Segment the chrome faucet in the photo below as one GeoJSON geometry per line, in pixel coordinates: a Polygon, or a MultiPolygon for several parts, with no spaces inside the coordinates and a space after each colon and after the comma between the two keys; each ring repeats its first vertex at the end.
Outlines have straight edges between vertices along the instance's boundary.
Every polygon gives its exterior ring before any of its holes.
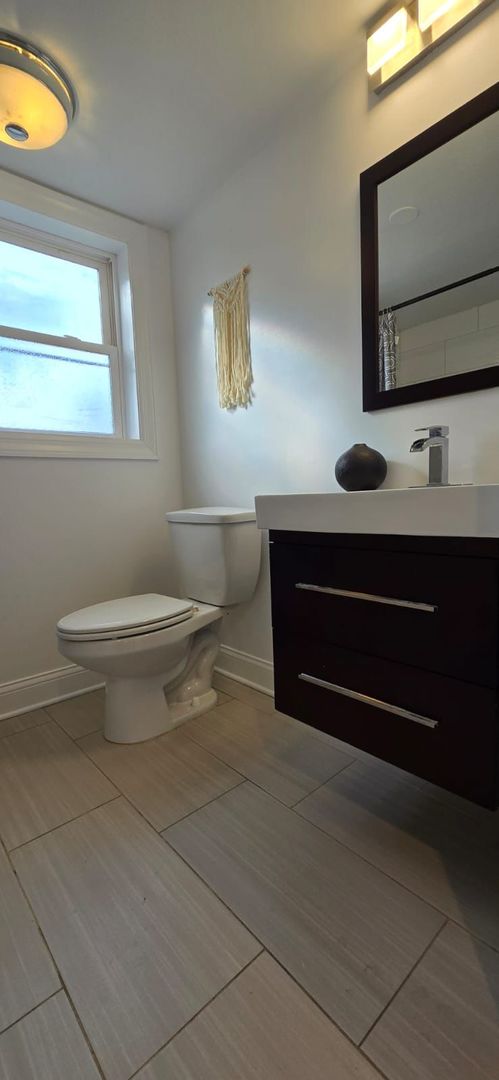
{"type": "Polygon", "coordinates": [[[428,431],[430,437],[415,439],[410,448],[410,452],[421,452],[429,447],[429,475],[428,486],[448,485],[449,431],[449,427],[442,425],[437,425],[428,427],[416,429],[416,431],[428,431]]]}

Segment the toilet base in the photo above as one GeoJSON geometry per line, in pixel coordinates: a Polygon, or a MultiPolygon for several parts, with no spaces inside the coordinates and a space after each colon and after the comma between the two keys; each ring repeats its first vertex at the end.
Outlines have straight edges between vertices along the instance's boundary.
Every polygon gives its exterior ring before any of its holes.
{"type": "Polygon", "coordinates": [[[174,727],[189,719],[193,718],[200,715],[214,707],[217,702],[217,693],[213,688],[204,693],[194,697],[191,701],[185,702],[173,702],[169,707],[169,713],[172,720],[172,726],[174,727]]]}
{"type": "Polygon", "coordinates": [[[109,742],[124,743],[140,742],[154,737],[169,729],[170,725],[164,691],[164,675],[139,679],[111,678],[106,679],[106,692],[104,736],[109,742]]]}
{"type": "Polygon", "coordinates": [[[104,729],[104,736],[107,741],[118,743],[134,743],[148,740],[173,729],[182,723],[211,709],[216,705],[217,695],[215,690],[210,689],[188,701],[180,701],[169,704],[166,698],[162,678],[157,681],[152,679],[146,680],[128,679],[108,680],[106,684],[106,709],[104,729]]]}
{"type": "Polygon", "coordinates": [[[219,646],[217,633],[207,626],[195,635],[185,666],[179,673],[177,668],[172,672],[133,678],[107,677],[106,682],[106,698],[104,736],[107,741],[118,743],[133,743],[142,742],[168,732],[187,720],[208,711],[216,704],[217,694],[211,685],[213,669],[219,646]]]}

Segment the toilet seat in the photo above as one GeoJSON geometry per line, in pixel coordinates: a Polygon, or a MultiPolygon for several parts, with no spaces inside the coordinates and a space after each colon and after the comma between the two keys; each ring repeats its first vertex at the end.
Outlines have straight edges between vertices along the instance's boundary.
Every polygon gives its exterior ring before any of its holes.
{"type": "Polygon", "coordinates": [[[90,606],[67,615],[56,624],[59,638],[70,641],[87,641],[110,640],[153,633],[156,631],[175,626],[191,618],[195,610],[193,601],[155,594],[142,595],[122,598],[90,606]]]}

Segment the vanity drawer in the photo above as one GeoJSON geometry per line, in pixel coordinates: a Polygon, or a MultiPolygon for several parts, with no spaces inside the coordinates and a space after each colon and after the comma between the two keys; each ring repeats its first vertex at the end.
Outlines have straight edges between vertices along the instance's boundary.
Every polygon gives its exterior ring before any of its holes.
{"type": "Polygon", "coordinates": [[[491,687],[498,685],[498,573],[496,561],[492,559],[381,550],[359,549],[303,544],[273,543],[271,547],[273,625],[315,639],[491,687]]]}
{"type": "Polygon", "coordinates": [[[276,709],[428,780],[490,807],[497,806],[497,773],[498,739],[496,695],[492,690],[344,649],[318,645],[300,637],[274,633],[276,709]]]}

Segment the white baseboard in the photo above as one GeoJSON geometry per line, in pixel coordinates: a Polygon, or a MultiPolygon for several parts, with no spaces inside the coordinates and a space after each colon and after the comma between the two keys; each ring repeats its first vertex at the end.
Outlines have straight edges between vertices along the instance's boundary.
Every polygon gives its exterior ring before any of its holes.
{"type": "Polygon", "coordinates": [[[269,695],[273,697],[274,689],[273,663],[225,645],[221,645],[215,668],[217,672],[269,695]]]}
{"type": "MultiPolygon", "coordinates": [[[[0,720],[49,705],[99,688],[104,685],[101,677],[76,665],[67,665],[63,667],[24,678],[0,684],[0,720]]],[[[227,646],[221,645],[215,670],[222,674],[271,696],[273,695],[273,663],[227,646]]]]}
{"type": "Polygon", "coordinates": [[[63,667],[6,683],[0,685],[0,720],[12,716],[33,710],[98,688],[105,684],[97,674],[89,672],[76,665],[68,665],[63,667]]]}

